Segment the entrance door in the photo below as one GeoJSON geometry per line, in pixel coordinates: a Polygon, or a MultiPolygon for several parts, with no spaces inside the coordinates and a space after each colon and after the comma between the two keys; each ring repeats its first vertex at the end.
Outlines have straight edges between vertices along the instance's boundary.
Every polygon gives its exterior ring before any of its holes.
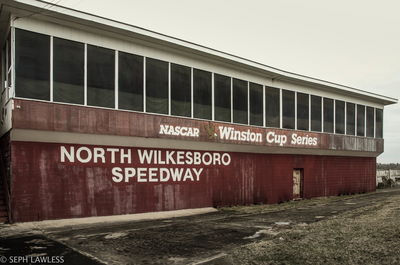
{"type": "Polygon", "coordinates": [[[293,172],[293,199],[298,199],[302,198],[303,193],[302,195],[303,175],[303,169],[294,169],[293,172]]]}

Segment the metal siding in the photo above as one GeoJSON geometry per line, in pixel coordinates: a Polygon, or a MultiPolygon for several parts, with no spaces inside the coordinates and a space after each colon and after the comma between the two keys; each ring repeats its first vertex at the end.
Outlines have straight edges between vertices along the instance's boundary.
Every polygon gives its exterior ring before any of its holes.
{"type": "Polygon", "coordinates": [[[375,158],[361,157],[347,157],[235,153],[229,153],[232,159],[230,166],[213,166],[205,167],[199,182],[184,182],[148,183],[128,182],[114,183],[111,179],[111,168],[117,164],[70,164],[60,163],[59,152],[61,144],[24,142],[12,142],[12,211],[15,222],[78,217],[124,214],[215,206],[243,205],[257,203],[277,203],[292,199],[293,168],[304,168],[304,198],[375,191],[375,158]]]}

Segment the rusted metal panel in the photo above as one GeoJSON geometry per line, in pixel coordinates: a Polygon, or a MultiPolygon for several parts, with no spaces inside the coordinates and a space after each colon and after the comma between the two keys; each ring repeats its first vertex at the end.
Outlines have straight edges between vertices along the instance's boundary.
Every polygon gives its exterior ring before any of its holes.
{"type": "MultiPolygon", "coordinates": [[[[159,151],[164,158],[168,151],[175,151],[175,157],[179,150],[153,149],[131,147],[75,145],[58,143],[12,142],[12,182],[11,209],[16,222],[64,218],[124,214],[215,206],[242,205],[258,203],[276,203],[291,200],[293,196],[293,168],[302,169],[304,176],[303,196],[307,198],[352,193],[375,191],[376,158],[366,157],[351,157],[300,155],[260,154],[232,152],[227,153],[231,159],[228,165],[218,164],[214,165],[198,164],[162,164],[163,159],[147,163],[140,163],[138,150],[159,151]],[[126,181],[117,182],[112,178],[116,176],[112,170],[117,167],[124,171],[126,168],[145,168],[147,174],[144,178],[149,180],[150,168],[156,169],[158,181],[150,182],[139,182],[138,175],[131,177],[126,181]],[[104,154],[104,164],[101,155],[95,163],[94,157],[86,163],[79,162],[77,152],[82,146],[82,150],[90,150],[94,155],[96,149],[116,148],[124,153],[131,152],[131,161],[123,160],[117,155],[113,163],[110,151],[104,154]],[[161,181],[161,168],[186,170],[203,169],[198,180],[189,178],[184,181],[161,181]],[[74,147],[75,159],[72,163],[67,156],[61,159],[61,146],[68,148],[74,147]]],[[[86,158],[87,151],[82,151],[79,156],[82,161],[86,158]]],[[[192,150],[185,150],[181,152],[196,152],[192,150]]],[[[213,153],[225,154],[223,152],[208,152],[213,153]]],[[[201,155],[207,152],[199,151],[201,155]]]]}
{"type": "Polygon", "coordinates": [[[93,134],[128,136],[196,141],[267,146],[290,149],[331,150],[370,152],[371,156],[375,156],[383,151],[383,139],[378,139],[341,135],[278,129],[256,127],[199,120],[150,114],[112,110],[54,103],[23,100],[18,99],[14,101],[16,107],[13,113],[13,128],[93,134]]]}

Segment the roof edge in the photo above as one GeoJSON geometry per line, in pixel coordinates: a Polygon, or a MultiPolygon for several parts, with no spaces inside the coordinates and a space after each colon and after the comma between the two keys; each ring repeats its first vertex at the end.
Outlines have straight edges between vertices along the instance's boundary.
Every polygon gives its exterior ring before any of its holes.
{"type": "Polygon", "coordinates": [[[368,97],[384,105],[388,105],[397,103],[398,99],[386,96],[356,88],[300,74],[295,73],[277,68],[232,54],[182,39],[133,25],[86,12],[40,0],[0,0],[0,3],[16,8],[23,7],[29,7],[40,11],[33,12],[30,16],[39,15],[46,15],[51,14],[55,15],[60,14],[84,21],[94,23],[101,25],[106,25],[110,27],[128,31],[134,33],[180,46],[202,52],[227,60],[235,61],[249,67],[254,67],[268,72],[275,75],[280,78],[284,79],[288,79],[294,82],[304,82],[333,88],[344,92],[348,92],[368,97]]]}

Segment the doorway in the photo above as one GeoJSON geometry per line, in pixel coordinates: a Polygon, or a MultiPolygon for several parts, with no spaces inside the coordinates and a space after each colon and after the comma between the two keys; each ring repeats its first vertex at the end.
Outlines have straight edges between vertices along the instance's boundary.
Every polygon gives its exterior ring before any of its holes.
{"type": "Polygon", "coordinates": [[[298,169],[293,169],[293,200],[300,199],[303,197],[303,183],[304,169],[300,168],[296,168],[298,169]]]}

